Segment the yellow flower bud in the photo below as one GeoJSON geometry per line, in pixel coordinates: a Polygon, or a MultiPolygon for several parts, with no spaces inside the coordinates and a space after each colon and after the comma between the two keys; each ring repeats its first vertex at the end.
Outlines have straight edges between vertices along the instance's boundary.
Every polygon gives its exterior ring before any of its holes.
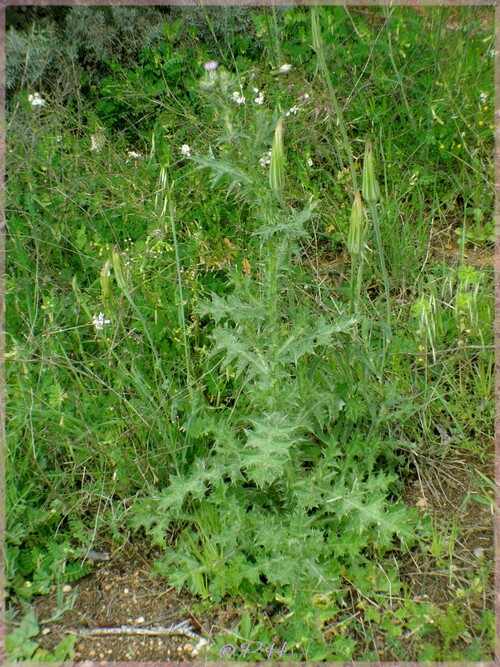
{"type": "Polygon", "coordinates": [[[350,218],[350,225],[348,235],[347,244],[350,255],[357,255],[361,252],[363,232],[364,230],[364,210],[360,192],[357,191],[354,200],[350,218]]]}
{"type": "Polygon", "coordinates": [[[284,162],[283,139],[283,119],[279,118],[276,128],[272,147],[271,154],[269,177],[270,186],[274,193],[280,198],[281,198],[284,183],[284,162]]]}
{"type": "Polygon", "coordinates": [[[380,191],[378,183],[375,177],[371,142],[367,140],[365,148],[365,154],[363,167],[362,190],[363,199],[368,203],[376,203],[380,197],[380,191]]]}

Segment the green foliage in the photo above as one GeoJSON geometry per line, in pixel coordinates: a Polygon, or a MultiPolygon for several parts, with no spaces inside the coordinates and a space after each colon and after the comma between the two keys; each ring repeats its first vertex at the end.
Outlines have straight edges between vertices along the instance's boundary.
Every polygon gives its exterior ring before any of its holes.
{"type": "MultiPolygon", "coordinates": [[[[7,453],[7,579],[10,595],[26,599],[87,574],[82,557],[96,531],[120,542],[135,530],[161,548],[154,570],[179,589],[184,585],[211,605],[231,598],[248,609],[233,632],[246,641],[288,641],[287,658],[299,660],[380,660],[376,636],[382,633],[390,659],[455,659],[463,648],[474,660],[490,651],[491,617],[468,617],[455,599],[450,607],[412,600],[394,565],[418,545],[441,564],[452,556],[429,529],[429,520],[403,504],[404,477],[420,459],[442,463],[451,448],[483,455],[493,419],[492,272],[468,263],[467,242],[487,250],[492,216],[492,33],[480,20],[491,8],[351,8],[318,6],[312,24],[310,8],[73,7],[57,19],[50,12],[27,32],[14,25],[9,36],[9,130],[7,160],[7,378],[10,414],[7,453]],[[356,182],[361,183],[363,144],[372,136],[380,198],[355,247],[359,262],[349,273],[349,221],[356,182]],[[284,177],[271,192],[268,169],[275,130],[282,125],[284,177]],[[436,261],[434,252],[450,230],[458,230],[458,266],[436,261]],[[46,105],[33,106],[29,96],[38,90],[46,105]],[[277,610],[272,623],[262,612],[270,605],[277,610]],[[218,69],[204,72],[203,63],[217,59],[218,69]]],[[[491,504],[488,484],[470,498],[491,504]]],[[[462,600],[472,599],[479,587],[471,580],[462,600]]],[[[36,652],[25,626],[27,653],[36,652]]]]}
{"type": "Polygon", "coordinates": [[[79,6],[71,8],[65,18],[66,39],[75,44],[85,66],[92,68],[107,62],[113,62],[125,67],[135,64],[142,50],[148,48],[162,37],[164,16],[155,7],[125,7],[121,6],[93,7],[79,6]]]}
{"type": "MultiPolygon", "coordinates": [[[[392,444],[373,438],[374,456],[357,457],[355,437],[344,432],[339,440],[334,432],[345,403],[346,392],[335,390],[347,380],[336,360],[350,350],[352,364],[359,364],[353,328],[359,317],[343,313],[328,317],[318,313],[311,302],[302,303],[294,287],[300,274],[292,260],[297,253],[297,241],[307,236],[306,225],[315,211],[312,204],[299,212],[261,194],[262,186],[253,187],[254,180],[232,160],[228,150],[219,166],[217,158],[196,159],[201,166],[213,168],[215,185],[222,173],[227,179],[230,192],[238,186],[238,196],[257,216],[254,234],[259,242],[261,260],[249,274],[232,272],[229,295],[212,294],[211,299],[198,299],[195,311],[202,321],[212,320],[208,360],[231,378],[231,393],[222,394],[223,408],[199,407],[194,427],[185,426],[187,436],[203,438],[203,453],[172,477],[169,485],[151,501],[136,506],[132,526],[141,526],[162,546],[170,523],[180,520],[187,525],[178,538],[175,547],[155,567],[180,589],[186,583],[194,594],[214,600],[240,595],[271,600],[287,588],[290,608],[302,623],[305,619],[303,592],[324,593],[365,563],[372,553],[385,553],[399,544],[407,548],[416,541],[417,516],[402,505],[390,502],[389,494],[398,478],[381,470],[374,458],[390,460],[392,444]]],[[[304,651],[313,637],[305,639],[304,651]]]]}
{"type": "MultiPolygon", "coordinates": [[[[13,500],[11,492],[7,499],[7,519],[6,532],[10,546],[7,559],[7,587],[11,593],[28,600],[34,595],[49,592],[55,584],[71,583],[89,574],[90,568],[87,564],[79,560],[83,554],[82,548],[71,547],[71,538],[66,536],[54,537],[55,530],[64,518],[64,508],[60,502],[54,501],[49,510],[35,509],[33,499],[29,503],[26,497],[18,497],[15,505],[11,504],[13,500]]],[[[74,545],[79,532],[77,521],[73,520],[69,524],[74,531],[74,545]]]]}
{"type": "Polygon", "coordinates": [[[49,72],[56,72],[59,77],[62,73],[62,63],[73,58],[75,54],[70,42],[62,43],[54,23],[46,23],[44,27],[38,28],[34,25],[29,33],[12,27],[7,31],[6,52],[6,87],[8,92],[12,92],[21,88],[36,89],[49,72]]]}
{"type": "Polygon", "coordinates": [[[39,648],[38,643],[32,639],[39,634],[39,626],[36,616],[30,611],[22,620],[20,625],[10,634],[5,637],[5,647],[8,660],[16,661],[49,662],[63,662],[69,660],[73,660],[75,655],[74,646],[76,640],[76,636],[68,636],[61,640],[52,653],[44,649],[39,648]]]}

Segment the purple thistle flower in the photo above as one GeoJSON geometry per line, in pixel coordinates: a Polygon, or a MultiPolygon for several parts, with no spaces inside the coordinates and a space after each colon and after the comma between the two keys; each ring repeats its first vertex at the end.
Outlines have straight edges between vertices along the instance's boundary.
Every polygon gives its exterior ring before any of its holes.
{"type": "Polygon", "coordinates": [[[204,69],[208,72],[216,70],[218,66],[218,62],[213,60],[209,61],[204,64],[204,69]]]}

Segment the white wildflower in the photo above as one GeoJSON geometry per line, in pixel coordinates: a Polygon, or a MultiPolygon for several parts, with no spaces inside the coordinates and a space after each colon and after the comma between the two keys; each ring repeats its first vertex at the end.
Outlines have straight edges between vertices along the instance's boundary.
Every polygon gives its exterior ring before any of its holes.
{"type": "Polygon", "coordinates": [[[292,65],[287,63],[279,67],[278,71],[284,73],[288,72],[292,69],[292,65]]]}
{"type": "Polygon", "coordinates": [[[102,149],[105,143],[105,138],[103,134],[99,133],[100,134],[91,135],[91,146],[90,150],[93,152],[100,152],[102,149]]]}
{"type": "Polygon", "coordinates": [[[485,103],[488,96],[487,93],[481,92],[479,96],[481,103],[485,103]]]}
{"type": "Polygon", "coordinates": [[[259,105],[262,105],[264,101],[264,97],[262,92],[255,98],[254,102],[259,105]]]}
{"type": "Polygon", "coordinates": [[[136,152],[132,150],[131,150],[127,152],[128,157],[135,159],[138,159],[142,157],[141,154],[136,152]]]}
{"type": "Polygon", "coordinates": [[[104,313],[100,312],[98,316],[94,316],[92,323],[94,326],[96,330],[101,330],[105,327],[104,326],[111,323],[111,320],[105,318],[104,313]]]}
{"type": "Polygon", "coordinates": [[[28,99],[32,106],[37,106],[42,107],[44,106],[46,102],[45,101],[37,91],[36,93],[28,95],[28,99]]]}
{"type": "Polygon", "coordinates": [[[232,93],[232,99],[239,105],[245,104],[246,103],[246,99],[245,98],[240,92],[236,91],[232,93]]]}
{"type": "Polygon", "coordinates": [[[259,94],[259,89],[255,87],[253,89],[254,94],[257,94],[255,95],[259,94]]]}
{"type": "Polygon", "coordinates": [[[185,144],[181,146],[181,152],[183,156],[189,157],[191,153],[191,149],[190,149],[189,145],[185,144]]]}
{"type": "Polygon", "coordinates": [[[289,116],[291,114],[296,115],[299,109],[299,107],[295,106],[291,108],[290,109],[286,114],[286,116],[289,116]]]}
{"type": "Polygon", "coordinates": [[[410,179],[409,183],[410,187],[414,187],[417,183],[420,175],[418,170],[414,171],[410,178],[410,179]]]}
{"type": "Polygon", "coordinates": [[[269,151],[266,153],[260,158],[259,163],[262,168],[264,168],[268,165],[270,164],[271,158],[271,151],[269,151]]]}
{"type": "Polygon", "coordinates": [[[311,167],[313,166],[313,162],[311,158],[308,158],[307,160],[307,164],[310,168],[311,167]]]}
{"type": "Polygon", "coordinates": [[[307,100],[310,97],[308,93],[306,93],[303,95],[303,99],[307,100]]]}
{"type": "Polygon", "coordinates": [[[496,54],[496,50],[493,49],[489,51],[489,56],[491,57],[495,57],[496,54]]]}

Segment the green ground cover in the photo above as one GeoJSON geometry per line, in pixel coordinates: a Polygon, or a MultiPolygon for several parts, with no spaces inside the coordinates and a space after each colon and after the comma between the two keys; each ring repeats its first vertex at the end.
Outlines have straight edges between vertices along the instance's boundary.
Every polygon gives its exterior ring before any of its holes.
{"type": "MultiPolygon", "coordinates": [[[[238,8],[153,10],[78,7],[64,15],[40,13],[29,30],[12,24],[8,38],[6,364],[8,413],[7,470],[7,589],[10,602],[28,606],[36,597],[90,573],[84,557],[90,547],[147,542],[156,552],[153,574],[200,597],[201,608],[235,601],[248,609],[235,633],[270,645],[276,636],[290,647],[281,660],[377,660],[382,652],[376,633],[393,660],[488,660],[493,649],[493,616],[488,599],[478,608],[467,603],[488,588],[492,570],[484,558],[437,600],[417,599],[401,568],[411,558],[447,569],[457,549],[453,524],[407,502],[410,482],[458,455],[468,460],[463,474],[477,481],[464,503],[491,506],[491,480],[476,471],[491,452],[493,421],[493,275],[487,257],[493,237],[493,8],[238,8]],[[129,33],[130,11],[141,30],[129,33]],[[273,623],[261,611],[274,604],[273,623]]],[[[36,658],[36,642],[23,654],[19,637],[10,640],[11,656],[36,658]]],[[[53,659],[72,655],[70,642],[53,659]]],[[[35,636],[36,620],[22,626],[35,636]]]]}

